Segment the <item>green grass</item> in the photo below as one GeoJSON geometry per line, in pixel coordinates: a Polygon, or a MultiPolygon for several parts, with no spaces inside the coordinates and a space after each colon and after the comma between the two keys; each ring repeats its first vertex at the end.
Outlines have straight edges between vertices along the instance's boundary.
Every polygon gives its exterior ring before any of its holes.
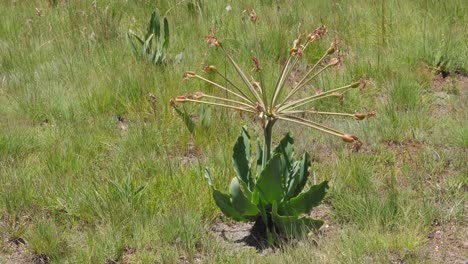
{"type": "MultiPolygon", "coordinates": [[[[25,248],[34,255],[45,254],[52,263],[103,263],[107,260],[134,263],[176,263],[182,259],[193,261],[200,258],[207,263],[282,263],[286,262],[347,263],[387,263],[396,256],[416,263],[433,261],[424,254],[432,222],[453,223],[466,228],[465,208],[467,179],[466,150],[468,143],[466,87],[455,82],[441,89],[447,96],[440,99],[431,87],[432,74],[441,60],[447,61],[447,71],[468,70],[467,6],[460,0],[444,1],[354,1],[244,1],[247,6],[253,5],[258,15],[258,29],[266,78],[272,86],[293,39],[300,33],[311,31],[323,22],[330,30],[330,37],[309,51],[306,60],[317,59],[335,36],[343,40],[344,67],[330,71],[313,84],[318,88],[337,87],[364,76],[370,81],[364,90],[348,94],[342,106],[334,102],[323,102],[316,107],[350,112],[377,111],[377,118],[361,121],[330,119],[326,123],[361,137],[365,145],[360,153],[352,153],[349,146],[334,138],[306,129],[283,125],[273,133],[276,141],[288,130],[293,132],[299,152],[309,151],[313,158],[313,175],[319,180],[330,179],[331,190],[326,198],[332,231],[287,245],[273,253],[264,255],[225,243],[209,230],[214,222],[225,221],[213,201],[203,174],[204,167],[210,168],[217,187],[224,190],[233,174],[231,150],[241,125],[246,124],[260,132],[258,126],[249,119],[220,109],[213,109],[210,127],[197,127],[193,138],[168,104],[170,97],[211,88],[200,82],[181,80],[185,70],[200,70],[202,63],[213,64],[230,76],[236,75],[221,53],[207,47],[203,38],[214,25],[225,46],[230,47],[243,69],[250,69],[254,33],[240,3],[233,0],[231,13],[225,11],[225,1],[202,1],[201,12],[190,13],[186,2],[162,1],[158,7],[151,1],[22,1],[0,0],[0,197],[0,236],[4,242],[22,237],[27,243],[25,248]],[[169,18],[171,37],[167,65],[157,66],[134,57],[126,36],[127,29],[144,28],[150,14],[156,7],[169,18]],[[121,130],[118,116],[123,117],[128,127],[121,130]],[[447,112],[437,110],[442,99],[447,112]],[[154,105],[150,102],[149,92],[157,97],[154,105]],[[174,58],[181,52],[182,60],[177,63],[174,58]]],[[[6,248],[0,251],[0,262],[5,261],[11,252],[6,248]]],[[[190,113],[199,113],[198,106],[185,105],[190,113]]]]}

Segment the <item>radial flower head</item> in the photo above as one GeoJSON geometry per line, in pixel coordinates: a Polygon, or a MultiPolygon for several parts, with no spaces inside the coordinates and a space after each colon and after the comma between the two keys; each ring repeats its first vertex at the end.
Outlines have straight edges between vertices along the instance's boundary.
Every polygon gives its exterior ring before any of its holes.
{"type": "MultiPolygon", "coordinates": [[[[303,42],[302,35],[298,36],[294,41],[289,53],[289,57],[283,66],[277,78],[273,89],[266,89],[259,57],[252,57],[254,64],[252,71],[259,75],[259,81],[249,77],[237,63],[226,48],[222,46],[213,29],[205,39],[210,46],[218,46],[237,73],[237,80],[231,79],[220,72],[212,65],[203,67],[204,72],[217,75],[224,81],[220,82],[213,81],[213,78],[208,79],[192,71],[185,72],[183,79],[198,79],[209,84],[223,92],[210,95],[199,92],[191,95],[176,97],[170,101],[175,106],[179,103],[184,103],[188,102],[222,107],[251,114],[260,119],[263,128],[267,129],[278,121],[288,122],[306,126],[341,138],[344,142],[359,142],[358,137],[318,123],[309,118],[314,115],[321,115],[351,117],[356,120],[361,120],[376,114],[372,112],[367,114],[357,113],[341,113],[325,111],[319,111],[311,106],[319,100],[324,100],[330,98],[337,98],[342,101],[346,92],[358,88],[364,84],[363,79],[342,86],[330,89],[319,89],[309,94],[304,92],[312,80],[328,69],[341,64],[341,57],[331,57],[339,48],[337,42],[332,42],[321,58],[304,73],[298,81],[292,84],[287,82],[292,72],[296,68],[304,53],[311,44],[322,39],[327,33],[327,28],[323,25],[307,35],[303,42]]],[[[252,22],[256,21],[256,12],[250,8],[249,12],[252,22]]]]}

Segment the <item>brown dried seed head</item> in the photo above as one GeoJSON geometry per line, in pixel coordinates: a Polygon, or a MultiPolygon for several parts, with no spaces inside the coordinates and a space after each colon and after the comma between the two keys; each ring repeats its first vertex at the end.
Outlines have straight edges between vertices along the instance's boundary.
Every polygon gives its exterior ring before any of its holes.
{"type": "Polygon", "coordinates": [[[328,32],[325,25],[323,25],[318,28],[315,29],[312,33],[308,34],[307,38],[309,42],[316,41],[314,40],[319,40],[328,32]]]}
{"type": "Polygon", "coordinates": [[[186,97],[188,96],[178,96],[175,98],[175,102],[186,102],[188,98],[186,97]]]}
{"type": "Polygon", "coordinates": [[[186,80],[192,78],[196,76],[196,73],[192,71],[187,71],[185,72],[184,72],[183,76],[183,80],[186,80]]]}
{"type": "Polygon", "coordinates": [[[249,11],[249,16],[251,21],[255,23],[257,19],[257,15],[254,9],[252,8],[250,8],[249,11]]]}
{"type": "Polygon", "coordinates": [[[217,68],[215,66],[211,65],[207,65],[203,67],[203,71],[210,74],[212,73],[216,73],[217,72],[217,68]]]}
{"type": "Polygon", "coordinates": [[[254,61],[254,66],[253,71],[258,72],[259,72],[263,69],[262,68],[260,64],[260,60],[259,62],[258,58],[254,57],[252,57],[253,63],[254,61]]]}
{"type": "Polygon", "coordinates": [[[196,92],[192,97],[195,99],[199,99],[204,97],[206,95],[202,92],[196,92]]]}
{"type": "Polygon", "coordinates": [[[346,142],[351,143],[355,141],[358,141],[358,138],[356,136],[348,134],[344,134],[341,138],[342,138],[342,140],[346,142]]]}
{"type": "Polygon", "coordinates": [[[169,105],[171,106],[175,106],[176,102],[175,102],[174,98],[171,98],[169,101],[169,105]]]}
{"type": "Polygon", "coordinates": [[[293,42],[293,48],[297,48],[301,43],[302,39],[302,34],[298,36],[293,42]]]}
{"type": "Polygon", "coordinates": [[[304,51],[303,47],[298,47],[300,48],[293,48],[290,50],[290,54],[293,56],[302,57],[304,53],[304,51]]]}
{"type": "Polygon", "coordinates": [[[221,42],[215,35],[215,30],[216,29],[212,28],[208,36],[205,36],[205,40],[206,40],[210,47],[221,46],[221,42]]]}
{"type": "Polygon", "coordinates": [[[355,114],[354,116],[357,120],[361,120],[365,119],[367,115],[365,114],[355,114]]]}
{"type": "Polygon", "coordinates": [[[369,112],[367,115],[368,117],[372,117],[376,116],[376,112],[372,111],[373,112],[369,112]]]}
{"type": "Polygon", "coordinates": [[[329,63],[330,66],[335,66],[339,64],[340,62],[339,58],[332,58],[329,63]]]}

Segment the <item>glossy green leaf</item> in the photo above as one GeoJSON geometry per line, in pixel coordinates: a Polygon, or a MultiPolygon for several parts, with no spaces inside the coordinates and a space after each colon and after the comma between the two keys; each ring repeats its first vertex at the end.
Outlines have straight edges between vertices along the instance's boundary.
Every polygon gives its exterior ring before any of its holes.
{"type": "Polygon", "coordinates": [[[147,27],[147,31],[145,35],[145,39],[148,39],[151,34],[154,34],[154,28],[155,24],[154,22],[156,14],[156,11],[153,11],[153,12],[148,23],[147,27]]]}
{"type": "Polygon", "coordinates": [[[232,203],[229,195],[221,192],[214,188],[212,178],[210,174],[208,169],[205,169],[205,176],[208,180],[208,182],[213,192],[213,197],[215,201],[216,204],[225,215],[237,221],[248,221],[248,219],[244,218],[241,214],[241,213],[237,211],[232,203]]]}
{"type": "Polygon", "coordinates": [[[282,232],[286,233],[288,235],[295,236],[299,236],[312,229],[319,229],[323,225],[323,221],[306,217],[300,218],[296,216],[283,216],[278,214],[278,206],[276,202],[272,206],[272,221],[280,228],[282,232]]]}
{"type": "Polygon", "coordinates": [[[163,22],[164,32],[164,38],[163,49],[167,49],[169,45],[170,41],[169,28],[169,24],[167,18],[165,17],[163,22]]]}
{"type": "Polygon", "coordinates": [[[307,182],[309,175],[309,169],[311,165],[310,161],[310,157],[308,153],[304,153],[300,164],[300,169],[299,173],[296,178],[296,182],[295,184],[291,184],[291,190],[292,192],[290,197],[294,197],[301,193],[305,186],[307,182]]]}
{"type": "Polygon", "coordinates": [[[295,191],[299,181],[299,176],[301,165],[301,161],[294,161],[292,167],[288,172],[287,177],[285,180],[286,181],[285,186],[286,192],[285,190],[284,199],[282,199],[286,201],[289,200],[292,196],[293,198],[294,191],[295,191]]]}
{"type": "Polygon", "coordinates": [[[153,24],[154,24],[153,30],[154,28],[154,33],[156,41],[157,42],[159,41],[160,37],[161,26],[160,17],[158,10],[156,10],[153,12],[154,16],[153,24]]]}
{"type": "Polygon", "coordinates": [[[300,193],[297,197],[292,198],[288,201],[280,204],[280,211],[289,215],[299,215],[309,213],[312,209],[314,207],[318,206],[323,199],[325,195],[328,188],[328,181],[324,181],[317,185],[312,186],[307,192],[300,193]]]}
{"type": "Polygon", "coordinates": [[[231,180],[231,184],[229,190],[231,198],[231,201],[234,207],[237,211],[243,215],[250,216],[255,216],[258,214],[258,210],[256,206],[246,197],[242,191],[237,178],[235,177],[231,180]]]}
{"type": "Polygon", "coordinates": [[[275,201],[281,201],[283,197],[283,174],[285,165],[281,154],[274,154],[272,158],[268,162],[262,171],[259,176],[255,187],[259,192],[261,201],[272,204],[275,201]]]}
{"type": "Polygon", "coordinates": [[[240,136],[238,138],[233,150],[233,156],[234,168],[238,176],[239,180],[246,184],[251,192],[253,188],[253,180],[251,176],[251,150],[250,137],[247,131],[247,127],[242,127],[240,136]]]}
{"type": "Polygon", "coordinates": [[[142,56],[146,56],[146,54],[151,52],[151,50],[148,51],[148,48],[151,48],[150,45],[152,39],[154,35],[152,33],[145,41],[144,43],[142,52],[142,56]]]}
{"type": "Polygon", "coordinates": [[[287,133],[283,138],[278,145],[274,150],[274,153],[280,153],[284,156],[286,165],[289,171],[290,168],[291,170],[293,159],[292,160],[293,155],[293,147],[294,141],[290,133],[287,133]]]}

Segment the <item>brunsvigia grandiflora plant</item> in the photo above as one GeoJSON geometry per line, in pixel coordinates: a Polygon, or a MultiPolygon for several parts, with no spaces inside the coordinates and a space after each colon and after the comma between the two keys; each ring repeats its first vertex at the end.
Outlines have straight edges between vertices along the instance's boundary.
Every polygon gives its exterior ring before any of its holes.
{"type": "MultiPolygon", "coordinates": [[[[254,115],[260,120],[264,135],[263,148],[257,138],[256,160],[252,158],[251,138],[246,128],[242,128],[241,133],[234,147],[233,162],[237,175],[232,179],[228,194],[220,192],[214,187],[210,173],[206,169],[206,176],[212,189],[215,202],[225,215],[237,221],[256,221],[251,233],[264,230],[270,245],[279,237],[286,235],[297,235],[308,229],[318,229],[324,222],[301,216],[310,212],[323,198],[328,187],[327,180],[304,191],[309,173],[310,159],[308,154],[303,154],[301,159],[295,160],[293,156],[293,139],[288,132],[275,149],[271,149],[273,127],[278,122],[288,122],[309,127],[341,138],[346,142],[360,143],[357,137],[323,125],[305,117],[312,115],[326,115],[350,117],[360,120],[371,114],[352,114],[321,111],[310,108],[310,103],[330,97],[342,97],[344,92],[358,88],[361,84],[360,80],[347,85],[299,98],[295,97],[301,89],[305,89],[309,83],[321,73],[339,63],[339,58],[330,58],[337,48],[336,43],[332,43],[319,60],[311,66],[298,82],[294,84],[287,83],[287,79],[302,57],[307,48],[322,38],[327,31],[324,25],[307,35],[303,42],[302,35],[294,41],[288,58],[284,65],[273,89],[266,89],[259,58],[253,58],[259,81],[251,80],[236,62],[228,50],[215,35],[213,29],[206,39],[209,45],[222,51],[235,69],[243,85],[239,85],[233,80],[217,70],[216,66],[207,66],[203,69],[206,74],[218,74],[227,85],[219,84],[192,71],[184,72],[184,79],[199,79],[223,91],[222,95],[208,94],[200,92],[171,99],[171,103],[175,108],[178,103],[195,103],[222,107],[254,115]]],[[[250,18],[255,24],[256,18],[254,10],[250,10],[250,18]]]]}

